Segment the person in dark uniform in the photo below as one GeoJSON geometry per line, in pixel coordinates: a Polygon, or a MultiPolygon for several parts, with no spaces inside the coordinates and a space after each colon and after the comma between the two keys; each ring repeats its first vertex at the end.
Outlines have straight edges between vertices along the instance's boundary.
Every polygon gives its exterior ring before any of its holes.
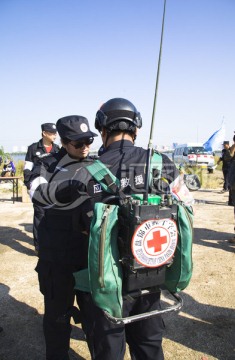
{"type": "Polygon", "coordinates": [[[224,141],[223,144],[223,148],[221,156],[218,161],[217,164],[219,164],[222,160],[222,169],[224,180],[223,188],[221,192],[222,193],[229,191],[229,186],[228,177],[231,163],[231,159],[230,150],[229,141],[224,141]]]}
{"type": "MultiPolygon", "coordinates": [[[[126,348],[126,341],[128,344],[132,360],[160,360],[164,359],[162,347],[162,338],[164,330],[164,324],[161,316],[156,316],[148,319],[135,322],[124,326],[111,324],[104,315],[103,311],[94,305],[91,295],[89,293],[78,291],[78,302],[82,317],[82,325],[85,332],[92,359],[99,360],[123,360],[126,348]]],[[[122,98],[114,98],[103,104],[96,115],[95,126],[101,134],[104,150],[99,158],[120,181],[123,191],[127,194],[131,194],[145,190],[145,171],[147,159],[147,150],[134,145],[138,130],[142,125],[141,115],[130,101],[122,98]]],[[[156,292],[135,299],[131,302],[123,297],[123,315],[124,317],[154,310],[160,309],[160,292],[156,292]]],[[[162,156],[162,176],[172,185],[179,175],[178,171],[173,163],[164,153],[162,156]]],[[[161,191],[165,186],[160,186],[161,191]]]]}
{"type": "MultiPolygon", "coordinates": [[[[40,161],[46,158],[51,154],[55,153],[59,151],[59,146],[56,144],[54,144],[57,134],[56,125],[53,123],[45,123],[41,125],[42,137],[39,141],[32,144],[28,147],[27,152],[25,157],[24,174],[24,183],[29,191],[30,185],[30,180],[32,173],[33,168],[36,163],[40,160],[40,161]]],[[[38,227],[41,220],[44,214],[44,211],[42,207],[34,204],[34,210],[33,229],[34,245],[37,254],[39,248],[38,235],[38,227]]]]}
{"type": "MultiPolygon", "coordinates": [[[[62,148],[51,156],[46,158],[35,166],[31,178],[30,192],[33,202],[42,206],[47,206],[44,216],[39,225],[38,232],[38,237],[40,245],[38,254],[39,258],[36,268],[38,275],[40,290],[44,297],[45,310],[43,320],[43,327],[46,346],[46,360],[69,360],[69,347],[71,330],[70,319],[72,315],[75,322],[79,322],[78,314],[73,305],[75,296],[73,272],[87,267],[88,236],[87,229],[90,215],[86,217],[85,205],[80,206],[79,199],[76,201],[78,182],[72,180],[76,178],[83,179],[83,167],[93,161],[89,156],[90,146],[97,135],[90,130],[88,121],[85,117],[75,115],[62,118],[57,121],[56,126],[61,139],[62,148]]],[[[80,191],[86,190],[81,182],[80,191]]],[[[86,174],[85,172],[84,185],[86,182],[86,174]]]]}
{"type": "MultiPolygon", "coordinates": [[[[86,119],[80,116],[69,116],[58,120],[57,127],[63,148],[59,153],[50,158],[34,171],[35,177],[31,184],[31,194],[33,202],[47,207],[44,217],[39,226],[39,260],[36,268],[39,278],[40,289],[44,296],[45,306],[44,325],[47,353],[47,360],[68,360],[69,339],[71,330],[69,320],[73,312],[74,290],[74,282],[73,273],[88,268],[88,247],[89,231],[95,202],[103,200],[104,193],[97,187],[97,183],[87,171],[86,166],[93,163],[93,159],[88,155],[89,147],[95,135],[89,129],[89,125],[86,119]]],[[[80,317],[92,359],[101,360],[123,360],[127,341],[129,346],[132,359],[138,360],[147,359],[161,360],[164,358],[162,348],[162,336],[164,329],[164,324],[160,316],[124,326],[112,325],[106,318],[102,310],[95,306],[90,293],[75,290],[76,298],[80,311],[80,317]]],[[[137,130],[142,124],[141,116],[132,103],[125,99],[118,98],[106,102],[97,113],[95,126],[101,133],[105,151],[100,158],[120,180],[124,193],[136,193],[145,190],[145,172],[147,157],[147,150],[134,146],[137,130]]],[[[156,292],[145,296],[131,302],[124,299],[123,316],[133,315],[140,312],[146,312],[160,308],[160,293],[156,292]]],[[[173,163],[167,156],[162,155],[162,176],[164,180],[164,184],[157,183],[155,190],[163,191],[166,180],[173,188],[177,181],[179,174],[173,163]]],[[[188,191],[185,185],[184,194],[188,191]]]]}
{"type": "Polygon", "coordinates": [[[233,145],[230,147],[231,163],[229,174],[229,202],[228,204],[234,208],[234,231],[233,238],[232,238],[228,241],[233,244],[235,244],[235,134],[233,137],[233,145]]]}

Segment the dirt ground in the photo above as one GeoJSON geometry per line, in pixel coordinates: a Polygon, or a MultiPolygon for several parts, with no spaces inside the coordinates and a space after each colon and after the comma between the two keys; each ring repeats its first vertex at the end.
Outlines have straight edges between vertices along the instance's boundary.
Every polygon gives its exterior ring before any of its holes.
{"type": "MultiPolygon", "coordinates": [[[[193,248],[194,270],[192,280],[188,288],[181,293],[184,301],[184,305],[180,312],[174,312],[164,315],[166,328],[163,345],[166,360],[208,360],[212,359],[235,360],[235,258],[235,246],[227,241],[234,235],[233,207],[227,205],[228,195],[219,193],[219,189],[213,190],[205,190],[201,189],[193,194],[196,200],[195,209],[195,235],[193,248]]],[[[34,269],[38,260],[34,253],[32,238],[32,222],[33,212],[31,203],[17,202],[13,205],[9,194],[0,192],[0,324],[3,330],[0,334],[0,360],[45,360],[45,349],[42,328],[43,300],[38,288],[37,277],[34,269]]],[[[83,333],[79,326],[73,324],[71,344],[71,359],[90,359],[83,333]]],[[[125,360],[130,358],[127,350],[125,360]]]]}

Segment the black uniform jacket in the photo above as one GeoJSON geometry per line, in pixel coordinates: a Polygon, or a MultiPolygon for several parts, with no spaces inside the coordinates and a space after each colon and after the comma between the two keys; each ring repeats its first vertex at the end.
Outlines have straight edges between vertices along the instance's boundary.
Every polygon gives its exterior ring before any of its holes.
{"type": "MultiPolygon", "coordinates": [[[[127,140],[123,140],[112,143],[100,157],[99,160],[103,162],[120,181],[125,193],[133,193],[142,192],[145,187],[146,166],[147,158],[147,150],[143,149],[144,148],[134,146],[132,142],[127,140]]],[[[155,189],[149,189],[152,193],[156,192],[161,193],[165,184],[169,184],[175,180],[179,173],[174,164],[166,155],[162,154],[162,162],[161,177],[167,181],[155,183],[155,189]]],[[[153,177],[158,178],[158,170],[153,168],[153,177]]]]}
{"type": "MultiPolygon", "coordinates": [[[[92,205],[90,200],[95,194],[95,182],[85,168],[89,164],[95,160],[89,157],[81,161],[76,160],[71,158],[62,147],[58,153],[52,154],[42,161],[37,163],[34,167],[31,178],[31,191],[32,201],[36,204],[44,207],[45,211],[45,215],[40,224],[38,230],[38,235],[40,244],[39,253],[40,260],[48,261],[56,264],[73,266],[75,271],[87,267],[88,245],[88,231],[92,215],[92,205]],[[36,187],[36,191],[34,192],[34,186],[36,187]],[[90,189],[88,195],[88,188],[90,189]]],[[[100,200],[100,190],[96,193],[100,200]]]]}
{"type": "MultiPolygon", "coordinates": [[[[39,255],[40,259],[53,262],[74,265],[77,270],[87,267],[88,243],[89,228],[93,212],[94,202],[100,201],[106,195],[99,185],[86,170],[86,166],[95,160],[89,157],[81,161],[74,160],[69,157],[65,150],[61,149],[59,153],[49,156],[42,164],[35,167],[32,185],[32,191],[36,188],[32,198],[33,202],[45,206],[45,217],[41,222],[39,228],[39,240],[40,244],[39,255]]],[[[125,193],[131,193],[142,192],[145,187],[145,178],[147,151],[139,147],[135,147],[130,141],[122,141],[114,143],[108,147],[103,155],[98,159],[107,164],[111,171],[120,179],[121,185],[125,193]]],[[[175,179],[178,173],[174,165],[167,156],[162,155],[162,171],[161,176],[165,178],[170,183],[175,179]]]]}
{"type": "Polygon", "coordinates": [[[228,149],[223,149],[222,152],[220,159],[222,162],[222,169],[225,170],[229,170],[231,164],[232,158],[232,156],[230,154],[230,150],[228,149]]]}
{"type": "Polygon", "coordinates": [[[39,141],[34,143],[29,146],[25,157],[24,178],[24,183],[29,189],[30,183],[30,178],[32,174],[32,170],[34,166],[38,161],[43,159],[47,157],[50,153],[57,153],[59,151],[59,147],[58,145],[53,143],[51,152],[47,153],[45,148],[43,145],[43,141],[41,138],[39,141]]]}

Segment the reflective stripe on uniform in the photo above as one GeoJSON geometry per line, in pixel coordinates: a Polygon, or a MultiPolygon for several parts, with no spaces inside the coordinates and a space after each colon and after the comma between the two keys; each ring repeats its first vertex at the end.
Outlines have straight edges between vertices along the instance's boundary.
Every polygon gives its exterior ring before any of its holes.
{"type": "Polygon", "coordinates": [[[28,170],[31,171],[33,169],[34,163],[30,161],[25,161],[24,168],[24,170],[28,170]]]}
{"type": "Polygon", "coordinates": [[[30,197],[32,200],[35,191],[39,185],[46,183],[47,183],[46,179],[43,177],[40,176],[36,178],[31,182],[31,184],[29,192],[30,197]]]}

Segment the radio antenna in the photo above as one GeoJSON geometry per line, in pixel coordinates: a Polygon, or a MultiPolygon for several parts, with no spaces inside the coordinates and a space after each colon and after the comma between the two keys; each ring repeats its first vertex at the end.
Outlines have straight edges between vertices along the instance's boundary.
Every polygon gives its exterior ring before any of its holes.
{"type": "Polygon", "coordinates": [[[160,47],[158,61],[157,73],[156,80],[155,91],[153,107],[152,117],[150,133],[149,142],[148,148],[152,148],[153,144],[153,136],[154,124],[156,108],[157,100],[158,87],[160,71],[161,60],[162,50],[163,37],[164,31],[165,13],[166,4],[166,0],[164,0],[164,6],[162,22],[161,37],[160,43],[160,47]]]}
{"type": "Polygon", "coordinates": [[[155,90],[153,108],[151,125],[150,132],[148,147],[147,159],[146,176],[146,183],[145,181],[146,186],[146,190],[144,194],[144,200],[148,201],[148,196],[149,178],[149,174],[151,158],[153,146],[153,134],[154,128],[155,116],[157,100],[158,87],[160,71],[161,60],[162,50],[163,38],[164,30],[165,16],[166,4],[166,0],[164,0],[164,4],[162,21],[161,36],[159,53],[158,60],[157,72],[155,90]]]}

